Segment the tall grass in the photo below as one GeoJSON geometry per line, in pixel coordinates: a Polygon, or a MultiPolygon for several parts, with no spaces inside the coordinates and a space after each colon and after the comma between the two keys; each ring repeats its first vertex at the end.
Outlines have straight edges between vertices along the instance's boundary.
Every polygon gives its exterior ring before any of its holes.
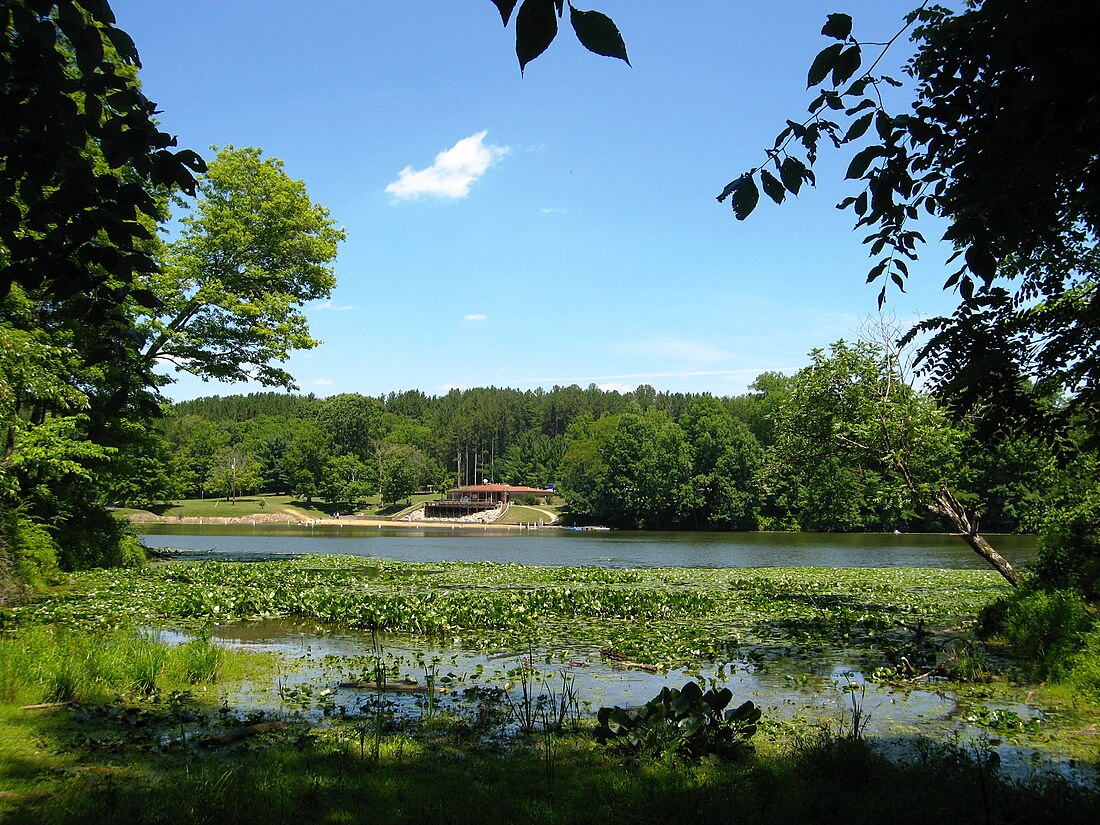
{"type": "Polygon", "coordinates": [[[110,700],[122,695],[151,695],[214,681],[221,675],[228,660],[226,652],[206,638],[198,638],[177,647],[168,646],[157,634],[135,631],[122,631],[103,636],[82,632],[30,627],[0,640],[0,702],[11,704],[62,702],[96,703],[110,700]]]}

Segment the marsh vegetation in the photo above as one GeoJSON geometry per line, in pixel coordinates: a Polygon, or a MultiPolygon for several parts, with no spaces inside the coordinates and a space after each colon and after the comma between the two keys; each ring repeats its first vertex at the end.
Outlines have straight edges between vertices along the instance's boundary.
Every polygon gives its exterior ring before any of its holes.
{"type": "MultiPolygon", "coordinates": [[[[630,806],[637,821],[694,821],[700,814],[760,821],[882,815],[902,797],[911,809],[899,821],[918,821],[931,805],[960,821],[1025,814],[1037,822],[1078,815],[1096,800],[1076,765],[1096,764],[1088,695],[1036,692],[1007,680],[1021,669],[996,643],[975,639],[973,616],[1008,589],[994,570],[876,569],[622,569],[455,562],[405,563],[324,554],[271,562],[179,562],[79,573],[44,598],[5,612],[0,655],[0,698],[5,716],[0,811],[12,822],[143,821],[482,821],[485,815],[549,822],[583,821],[630,806]],[[626,745],[596,734],[599,707],[647,705],[647,726],[626,745]],[[926,695],[950,698],[927,715],[904,719],[893,710],[926,695]]],[[[623,725],[625,711],[600,714],[623,725]]]]}

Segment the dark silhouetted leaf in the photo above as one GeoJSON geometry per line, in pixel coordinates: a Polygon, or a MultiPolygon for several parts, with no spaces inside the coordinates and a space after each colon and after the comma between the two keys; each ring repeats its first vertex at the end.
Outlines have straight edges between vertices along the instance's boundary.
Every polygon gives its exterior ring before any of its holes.
{"type": "Polygon", "coordinates": [[[522,73],[527,64],[545,51],[557,34],[557,19],[553,0],[524,0],[516,16],[516,51],[520,64],[522,73]]]}
{"type": "Polygon", "coordinates": [[[786,157],[782,163],[780,169],[780,177],[785,187],[794,194],[797,195],[805,179],[807,170],[804,164],[796,158],[790,157],[786,157]]]}
{"type": "Polygon", "coordinates": [[[847,81],[856,71],[862,63],[861,48],[857,45],[852,45],[842,51],[835,62],[832,71],[832,81],[834,86],[839,86],[847,81]]]}
{"type": "Polygon", "coordinates": [[[873,113],[867,113],[853,122],[846,133],[844,139],[845,142],[849,142],[863,136],[868,129],[873,118],[873,113]]]}
{"type": "Polygon", "coordinates": [[[850,36],[852,28],[852,19],[849,15],[841,13],[832,13],[827,16],[827,20],[821,31],[822,35],[839,40],[845,40],[850,36]]]}
{"type": "Polygon", "coordinates": [[[846,179],[857,179],[863,176],[871,162],[876,158],[885,154],[886,150],[882,146],[876,145],[872,145],[862,150],[855,155],[850,163],[846,173],[846,179]]]}
{"type": "Polygon", "coordinates": [[[502,23],[507,26],[517,1],[518,0],[491,0],[497,8],[501,16],[502,23]]]}
{"type": "Polygon", "coordinates": [[[759,200],[759,191],[756,184],[751,175],[745,174],[739,180],[736,189],[733,193],[732,204],[736,219],[743,220],[749,216],[755,208],[759,200]]]}
{"type": "Polygon", "coordinates": [[[570,6],[570,20],[578,39],[585,48],[594,53],[623,60],[630,66],[624,41],[617,27],[609,17],[597,11],[582,11],[570,6]]]}
{"type": "Polygon", "coordinates": [[[809,70],[807,78],[807,88],[817,85],[823,82],[825,78],[834,68],[844,45],[838,43],[830,45],[821,51],[815,58],[809,70]]]}
{"type": "Polygon", "coordinates": [[[761,171],[761,182],[764,193],[777,204],[781,204],[785,198],[786,190],[779,180],[774,177],[768,170],[761,171]]]}
{"type": "Polygon", "coordinates": [[[965,253],[965,259],[968,269],[988,284],[993,280],[996,274],[997,264],[996,257],[986,248],[976,244],[969,247],[965,253]]]}

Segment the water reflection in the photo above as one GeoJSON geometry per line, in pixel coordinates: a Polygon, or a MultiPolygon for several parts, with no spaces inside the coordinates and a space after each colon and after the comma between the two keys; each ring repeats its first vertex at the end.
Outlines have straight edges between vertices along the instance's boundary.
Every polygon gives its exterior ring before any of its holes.
{"type": "MultiPolygon", "coordinates": [[[[726,568],[755,567],[922,567],[957,569],[981,569],[989,566],[959,538],[948,534],[857,534],[652,532],[620,531],[581,533],[550,528],[536,531],[452,530],[444,528],[379,529],[350,526],[193,525],[143,524],[143,542],[151,548],[184,550],[184,558],[259,560],[314,553],[344,554],[411,562],[484,561],[549,566],[595,566],[621,568],[679,567],[726,568]]],[[[1035,557],[1035,538],[1030,536],[996,536],[989,539],[1016,567],[1025,566],[1035,557]]]]}
{"type": "MultiPolygon", "coordinates": [[[[476,652],[396,635],[378,637],[346,630],[333,631],[318,623],[276,619],[214,626],[210,636],[226,647],[283,654],[289,666],[273,685],[243,684],[225,697],[230,705],[246,712],[250,710],[304,717],[320,723],[328,716],[355,716],[379,701],[378,692],[351,684],[373,680],[375,659],[383,660],[387,682],[416,682],[425,686],[429,676],[445,690],[435,701],[436,709],[476,714],[487,697],[509,695],[512,702],[522,701],[516,675],[524,668],[531,679],[535,696],[560,693],[566,676],[583,714],[590,715],[603,705],[638,706],[655,696],[665,686],[680,687],[692,678],[705,686],[729,686],[736,704],[752,699],[768,720],[788,722],[807,730],[816,725],[843,735],[860,717],[863,732],[886,750],[910,756],[915,742],[926,739],[997,751],[1007,774],[1024,777],[1041,765],[1080,782],[1095,783],[1096,777],[1082,766],[1008,737],[995,738],[973,720],[953,693],[935,688],[900,688],[867,680],[842,650],[809,661],[796,656],[770,661],[764,669],[742,661],[711,663],[701,668],[655,673],[623,667],[585,650],[476,652]]],[[[385,693],[387,711],[416,718],[426,712],[425,696],[411,693],[385,693]]],[[[1022,704],[986,704],[985,713],[1007,711],[1023,718],[1042,718],[1040,709],[1022,704]]],[[[167,633],[164,638],[174,643],[189,638],[183,633],[167,633]]]]}

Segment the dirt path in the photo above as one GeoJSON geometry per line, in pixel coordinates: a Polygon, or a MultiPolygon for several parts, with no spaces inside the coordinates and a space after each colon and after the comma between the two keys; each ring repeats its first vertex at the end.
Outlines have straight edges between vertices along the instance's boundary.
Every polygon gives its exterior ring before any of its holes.
{"type": "Polygon", "coordinates": [[[545,522],[547,525],[555,523],[558,520],[558,516],[554,513],[548,510],[542,508],[529,505],[523,505],[531,509],[532,509],[544,514],[545,518],[545,522]]]}

